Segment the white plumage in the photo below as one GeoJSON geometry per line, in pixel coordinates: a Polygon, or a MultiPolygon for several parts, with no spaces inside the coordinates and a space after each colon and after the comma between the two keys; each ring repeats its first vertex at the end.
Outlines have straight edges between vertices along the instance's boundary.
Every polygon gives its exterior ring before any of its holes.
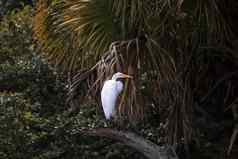
{"type": "Polygon", "coordinates": [[[104,113],[107,120],[108,120],[113,116],[114,116],[116,112],[115,105],[116,107],[116,102],[119,95],[122,92],[123,88],[123,84],[121,81],[117,81],[118,79],[123,78],[133,78],[130,76],[119,72],[115,74],[114,74],[111,80],[107,80],[104,84],[101,93],[101,100],[104,113]]]}

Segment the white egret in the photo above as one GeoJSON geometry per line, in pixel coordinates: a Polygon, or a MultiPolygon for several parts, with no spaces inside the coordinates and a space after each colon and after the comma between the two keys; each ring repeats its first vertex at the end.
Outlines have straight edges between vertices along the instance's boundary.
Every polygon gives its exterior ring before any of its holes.
{"type": "Polygon", "coordinates": [[[132,78],[133,77],[128,75],[118,72],[113,75],[111,80],[106,80],[104,84],[101,93],[101,100],[104,113],[107,120],[108,120],[113,116],[115,115],[116,109],[115,111],[116,102],[117,98],[123,89],[123,83],[117,79],[130,78],[132,78]]]}

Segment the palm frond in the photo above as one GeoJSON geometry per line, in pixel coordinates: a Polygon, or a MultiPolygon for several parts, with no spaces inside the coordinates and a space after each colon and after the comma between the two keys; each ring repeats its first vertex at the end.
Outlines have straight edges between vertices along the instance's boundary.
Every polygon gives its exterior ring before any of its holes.
{"type": "Polygon", "coordinates": [[[81,62],[87,59],[91,59],[89,52],[83,52],[81,47],[78,45],[77,41],[78,39],[74,32],[65,29],[63,30],[57,30],[58,26],[63,22],[65,18],[61,14],[61,10],[58,8],[61,8],[63,2],[54,3],[48,6],[47,5],[46,1],[39,1],[37,5],[37,12],[34,21],[33,29],[34,35],[33,35],[36,41],[42,50],[42,56],[48,60],[49,62],[66,71],[74,71],[87,66],[88,66],[81,62]]]}
{"type": "Polygon", "coordinates": [[[193,22],[195,26],[205,37],[202,37],[207,39],[210,44],[211,45],[219,43],[222,43],[230,39],[233,33],[229,22],[226,20],[227,18],[224,13],[226,12],[227,8],[225,8],[227,2],[223,1],[211,0],[212,1],[201,0],[197,0],[193,5],[187,1],[185,1],[186,5],[190,5],[191,9],[189,12],[190,12],[193,17],[193,22]]]}
{"type": "MultiPolygon", "coordinates": [[[[196,81],[191,77],[200,75],[192,75],[195,71],[203,69],[201,59],[206,57],[208,52],[214,55],[211,49],[203,49],[216,47],[221,48],[226,48],[226,43],[230,43],[236,28],[232,24],[232,18],[227,18],[227,12],[225,0],[220,1],[216,0],[207,1],[203,0],[190,1],[186,0],[112,0],[60,0],[54,3],[47,3],[42,0],[38,3],[38,11],[35,18],[34,29],[34,34],[35,38],[42,48],[45,57],[55,64],[64,66],[68,70],[81,70],[73,77],[69,93],[69,100],[83,94],[79,93],[82,82],[86,82],[89,89],[88,95],[99,101],[100,91],[105,80],[111,77],[114,72],[120,71],[130,74],[135,77],[136,81],[126,81],[124,91],[118,104],[118,111],[121,116],[126,116],[131,119],[143,118],[145,109],[144,102],[144,97],[142,98],[141,81],[145,81],[156,86],[150,90],[154,95],[154,101],[157,101],[156,106],[160,108],[166,107],[169,121],[167,127],[170,133],[168,140],[171,143],[179,142],[183,137],[188,144],[192,134],[191,112],[192,114],[193,96],[194,90],[192,90],[191,85],[197,85],[196,81]]],[[[237,56],[232,52],[229,58],[237,56]]]]}
{"type": "Polygon", "coordinates": [[[93,53],[93,57],[95,61],[99,59],[102,54],[106,51],[112,41],[116,40],[117,31],[117,27],[114,23],[113,15],[109,4],[107,0],[101,0],[88,1],[78,0],[76,1],[66,1],[63,11],[63,16],[68,18],[64,22],[59,25],[57,29],[60,30],[67,28],[73,32],[77,37],[77,41],[78,45],[86,51],[93,53]]]}

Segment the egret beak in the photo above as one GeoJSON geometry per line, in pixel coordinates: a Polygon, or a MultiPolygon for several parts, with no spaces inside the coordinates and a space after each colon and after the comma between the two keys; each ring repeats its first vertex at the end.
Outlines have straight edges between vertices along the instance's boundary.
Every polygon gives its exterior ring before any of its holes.
{"type": "Polygon", "coordinates": [[[132,79],[133,77],[129,75],[125,74],[122,74],[121,78],[128,78],[132,79]]]}

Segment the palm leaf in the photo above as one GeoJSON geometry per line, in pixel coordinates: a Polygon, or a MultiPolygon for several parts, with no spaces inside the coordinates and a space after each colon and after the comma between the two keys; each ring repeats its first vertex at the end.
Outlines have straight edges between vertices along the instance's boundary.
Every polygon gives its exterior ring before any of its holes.
{"type": "Polygon", "coordinates": [[[60,12],[57,12],[59,3],[57,3],[52,6],[46,6],[46,1],[40,1],[38,4],[38,9],[36,15],[34,19],[34,25],[33,32],[34,30],[34,35],[33,35],[37,43],[41,46],[42,52],[42,56],[47,59],[52,63],[57,66],[64,66],[60,68],[62,68],[65,70],[73,70],[77,68],[75,64],[72,63],[78,63],[80,59],[81,58],[75,58],[81,50],[74,42],[75,37],[72,32],[67,31],[57,32],[56,30],[56,26],[58,26],[61,21],[60,16],[59,17],[60,12]]]}
{"type": "Polygon", "coordinates": [[[133,75],[136,80],[131,82],[127,81],[126,86],[120,101],[118,113],[122,116],[127,116],[131,121],[139,118],[143,118],[145,109],[144,102],[146,101],[142,97],[141,83],[143,80],[155,86],[150,90],[154,95],[153,99],[157,102],[156,106],[160,108],[166,107],[169,120],[168,125],[169,135],[168,142],[173,143],[179,142],[183,137],[187,144],[191,138],[192,123],[191,116],[193,101],[193,92],[191,85],[196,82],[192,77],[197,75],[191,75],[199,69],[202,70],[200,59],[206,56],[205,52],[213,52],[209,50],[204,51],[202,48],[207,47],[213,47],[226,48],[226,43],[230,43],[235,28],[230,19],[226,17],[227,13],[225,1],[211,0],[212,1],[200,0],[193,1],[185,0],[113,0],[63,0],[47,4],[42,0],[38,4],[38,11],[35,18],[34,29],[34,36],[43,49],[43,55],[47,58],[54,64],[62,66],[67,70],[82,70],[72,78],[72,83],[69,93],[69,100],[83,94],[78,93],[83,82],[87,83],[89,90],[88,95],[98,100],[100,91],[105,80],[111,77],[114,72],[121,71],[133,75]]]}

